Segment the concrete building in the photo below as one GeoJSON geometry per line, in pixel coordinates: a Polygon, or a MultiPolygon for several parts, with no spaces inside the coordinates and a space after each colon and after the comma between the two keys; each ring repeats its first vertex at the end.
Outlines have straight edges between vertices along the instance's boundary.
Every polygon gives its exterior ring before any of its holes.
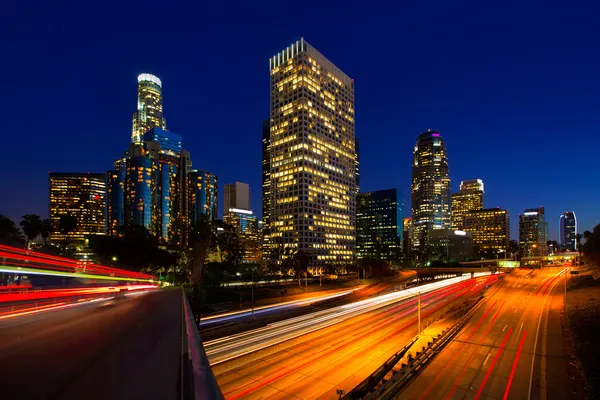
{"type": "Polygon", "coordinates": [[[268,228],[271,246],[296,248],[309,257],[311,267],[333,264],[344,265],[352,263],[355,257],[356,229],[355,225],[356,181],[357,160],[354,121],[354,81],[302,38],[270,59],[270,129],[268,150],[270,159],[268,228]]]}
{"type": "Polygon", "coordinates": [[[465,212],[462,217],[462,225],[465,231],[471,233],[474,253],[491,257],[504,257],[509,249],[510,237],[510,215],[508,211],[497,208],[490,208],[465,212]]]}
{"type": "Polygon", "coordinates": [[[538,256],[547,256],[547,223],[545,220],[545,214],[544,207],[538,207],[540,208],[525,209],[523,214],[519,214],[519,245],[521,256],[525,257],[538,256]]]}
{"type": "Polygon", "coordinates": [[[447,229],[438,229],[429,232],[429,238],[428,257],[430,261],[453,262],[464,261],[472,255],[472,237],[470,232],[447,229]]]}
{"type": "Polygon", "coordinates": [[[84,247],[87,235],[104,235],[106,231],[106,175],[102,173],[49,173],[49,217],[54,229],[50,236],[51,240],[63,243],[67,241],[77,247],[84,247]],[[66,215],[71,216],[76,220],[76,226],[74,230],[63,234],[60,223],[61,217],[66,215]]]}
{"type": "Polygon", "coordinates": [[[464,228],[463,222],[464,214],[470,211],[481,210],[483,206],[484,185],[482,179],[473,179],[475,180],[462,181],[458,192],[452,194],[452,229],[457,230],[463,230],[464,228]]]}

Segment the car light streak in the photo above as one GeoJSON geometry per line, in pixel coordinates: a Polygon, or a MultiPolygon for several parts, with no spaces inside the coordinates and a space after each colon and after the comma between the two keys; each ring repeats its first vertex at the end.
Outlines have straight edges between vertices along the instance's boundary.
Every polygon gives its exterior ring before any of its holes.
{"type": "Polygon", "coordinates": [[[512,332],[512,328],[509,328],[509,329],[495,356],[482,382],[473,400],[477,400],[479,398],[488,379],[504,348],[509,337],[512,332]]]}
{"type": "MultiPolygon", "coordinates": [[[[253,352],[339,323],[363,314],[395,303],[416,296],[414,289],[410,289],[388,294],[333,308],[271,324],[265,327],[211,341],[205,343],[206,352],[210,362],[215,365],[253,352]]],[[[468,277],[459,277],[424,285],[419,288],[421,293],[426,293],[462,282],[471,279],[468,277]]],[[[481,277],[490,273],[481,273],[481,277]]]]}

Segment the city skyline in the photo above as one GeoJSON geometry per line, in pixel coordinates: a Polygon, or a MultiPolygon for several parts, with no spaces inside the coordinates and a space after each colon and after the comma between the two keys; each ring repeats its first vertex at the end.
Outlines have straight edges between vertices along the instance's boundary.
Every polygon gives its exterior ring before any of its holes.
{"type": "MultiPolygon", "coordinates": [[[[587,115],[590,106],[570,110],[566,101],[559,104],[565,112],[564,120],[555,126],[537,125],[538,119],[550,118],[548,113],[538,114],[544,107],[536,109],[535,119],[514,118],[515,99],[504,96],[497,109],[476,109],[480,115],[471,116],[464,108],[459,115],[473,117],[468,125],[448,117],[448,107],[455,107],[445,89],[438,94],[439,100],[414,97],[415,87],[405,87],[393,95],[403,116],[412,114],[407,101],[415,101],[421,111],[399,122],[396,118],[379,120],[376,116],[385,114],[390,106],[386,88],[378,84],[382,78],[367,73],[377,68],[359,59],[351,48],[366,50],[365,43],[360,41],[351,44],[337,36],[330,38],[321,31],[293,23],[292,27],[248,50],[241,48],[242,54],[252,55],[244,64],[250,67],[233,80],[254,81],[240,96],[239,101],[257,103],[248,110],[227,106],[218,95],[210,108],[207,102],[216,92],[214,83],[194,82],[191,89],[185,74],[171,66],[171,62],[137,54],[122,65],[109,58],[101,64],[105,74],[96,74],[99,99],[114,93],[114,104],[99,104],[93,99],[94,113],[83,110],[67,98],[79,99],[84,89],[78,85],[80,77],[75,69],[54,67],[64,85],[56,105],[52,104],[48,108],[61,106],[70,113],[41,114],[33,121],[20,119],[18,128],[9,117],[8,128],[20,133],[9,138],[17,150],[27,150],[34,156],[17,176],[8,173],[17,162],[18,151],[8,155],[0,165],[2,187],[8,189],[13,195],[0,203],[0,212],[14,219],[31,212],[47,215],[46,178],[47,171],[104,171],[109,169],[118,150],[125,148],[131,133],[131,114],[137,106],[131,101],[136,74],[150,71],[162,80],[164,102],[168,105],[164,116],[169,122],[169,128],[185,136],[185,147],[195,155],[195,167],[213,172],[224,182],[243,181],[258,189],[260,185],[260,126],[267,113],[268,95],[264,78],[269,56],[303,35],[329,58],[357,80],[356,99],[361,112],[357,121],[356,135],[361,141],[361,190],[370,191],[399,186],[405,194],[406,209],[410,209],[409,191],[410,183],[410,150],[415,136],[428,128],[438,128],[449,147],[452,191],[458,190],[457,183],[475,175],[486,181],[486,206],[507,209],[511,212],[512,240],[516,239],[517,216],[527,207],[545,205],[547,218],[553,222],[565,209],[577,212],[580,231],[591,230],[600,217],[592,201],[594,189],[583,183],[592,182],[588,156],[579,157],[577,174],[562,175],[561,171],[543,174],[550,166],[537,167],[535,183],[527,175],[515,173],[520,168],[532,167],[533,160],[512,161],[534,141],[548,155],[542,159],[551,159],[551,150],[562,135],[574,131],[585,131],[596,125],[587,115]],[[227,155],[241,160],[228,166],[225,157],[204,149],[226,145],[225,136],[237,131],[232,137],[241,150],[227,155]],[[226,118],[225,113],[239,113],[244,122],[224,130],[213,124],[203,125],[212,119],[226,118]],[[571,191],[557,192],[551,188],[552,184],[568,178],[571,191]],[[508,104],[514,113],[510,123],[496,123],[499,116],[506,113],[508,104]],[[192,91],[206,92],[205,99],[196,99],[201,107],[191,107],[192,91]],[[40,134],[51,127],[56,131],[51,141],[40,134]],[[483,125],[488,139],[477,142],[483,125]],[[69,157],[55,157],[59,151],[70,151],[69,157]],[[508,191],[508,181],[515,183],[516,187],[508,191]],[[90,146],[91,138],[103,138],[90,146]],[[31,187],[21,188],[21,182],[28,182],[31,187]],[[101,114],[104,122],[95,126],[101,114]],[[522,192],[515,197],[513,190],[522,192]],[[537,140],[543,134],[543,143],[537,140]]],[[[225,55],[224,60],[233,60],[237,56],[220,50],[235,42],[231,36],[208,48],[204,55],[225,55]]],[[[21,113],[18,87],[8,82],[8,94],[17,96],[3,108],[16,118],[21,113]]],[[[444,80],[444,73],[428,69],[426,75],[436,82],[444,80]]],[[[550,223],[550,239],[558,239],[557,223],[550,223]]],[[[252,204],[260,204],[260,190],[253,190],[252,204]]],[[[479,80],[469,80],[471,94],[483,94],[472,86],[479,80]]],[[[458,99],[471,105],[476,96],[463,96],[458,99]]],[[[530,60],[522,66],[527,73],[535,64],[530,60]]],[[[533,88],[524,88],[525,98],[533,92],[533,88]]],[[[79,68],[85,70],[89,67],[84,58],[79,68]]],[[[585,155],[592,144],[578,150],[585,155]]],[[[542,25],[559,17],[550,15],[542,25]]],[[[499,89],[489,93],[497,98],[499,89]]],[[[382,47],[373,41],[374,49],[382,47]]],[[[22,93],[29,93],[26,84],[22,93]]],[[[384,66],[387,75],[392,70],[384,66]]],[[[259,215],[261,207],[254,207],[259,215]]],[[[493,34],[484,30],[484,36],[493,34]]]]}

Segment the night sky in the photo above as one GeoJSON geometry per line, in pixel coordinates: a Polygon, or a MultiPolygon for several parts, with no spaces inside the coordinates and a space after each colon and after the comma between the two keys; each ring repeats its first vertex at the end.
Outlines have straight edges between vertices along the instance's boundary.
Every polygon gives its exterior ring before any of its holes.
{"type": "Polygon", "coordinates": [[[545,206],[550,226],[550,239],[556,239],[560,212],[575,210],[581,231],[590,230],[600,221],[600,176],[597,169],[600,140],[600,2],[486,2],[421,1],[417,2],[284,2],[156,2],[33,2],[9,0],[0,12],[1,96],[0,212],[18,221],[26,212],[47,216],[48,193],[47,172],[106,172],[127,147],[131,133],[131,119],[136,107],[136,76],[144,71],[158,75],[163,82],[164,110],[168,129],[184,136],[184,147],[191,152],[194,168],[210,170],[219,176],[222,213],[222,185],[237,181],[250,183],[253,209],[261,215],[261,121],[269,116],[269,58],[302,37],[355,80],[356,132],[361,142],[361,187],[365,191],[399,187],[404,194],[406,215],[410,216],[411,151],[421,130],[439,129],[448,147],[453,192],[457,190],[461,180],[483,178],[486,192],[484,206],[507,208],[511,214],[512,239],[518,239],[518,215],[525,208],[545,206]]]}

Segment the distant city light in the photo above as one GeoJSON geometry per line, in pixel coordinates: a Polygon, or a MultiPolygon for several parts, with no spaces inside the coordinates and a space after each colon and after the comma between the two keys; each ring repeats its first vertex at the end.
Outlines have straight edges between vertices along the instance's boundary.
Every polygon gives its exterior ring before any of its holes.
{"type": "Polygon", "coordinates": [[[239,213],[248,215],[252,215],[254,213],[250,210],[247,210],[235,208],[231,208],[230,207],[229,212],[235,213],[239,213]]]}

